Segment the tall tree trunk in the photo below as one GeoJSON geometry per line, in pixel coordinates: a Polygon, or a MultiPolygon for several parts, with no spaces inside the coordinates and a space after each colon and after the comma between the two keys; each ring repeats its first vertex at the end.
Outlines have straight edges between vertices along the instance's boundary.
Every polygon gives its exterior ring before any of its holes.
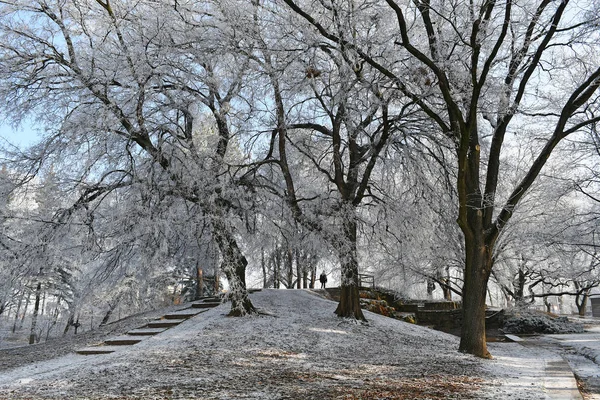
{"type": "Polygon", "coordinates": [[[358,282],[357,236],[357,225],[354,213],[353,214],[343,221],[344,236],[345,240],[343,245],[338,251],[341,264],[341,289],[340,300],[335,313],[340,317],[354,318],[362,321],[366,320],[361,309],[360,304],[358,282]]]}
{"type": "Polygon", "coordinates": [[[275,249],[274,260],[274,288],[278,289],[280,288],[281,276],[280,278],[281,268],[281,253],[280,249],[277,245],[275,249]]]}
{"type": "Polygon", "coordinates": [[[217,295],[220,293],[220,272],[218,260],[218,256],[217,251],[212,241],[210,243],[210,247],[211,251],[210,251],[213,264],[214,286],[214,294],[217,295]]]}
{"type": "Polygon", "coordinates": [[[307,253],[303,253],[302,256],[302,274],[303,288],[306,289],[309,287],[308,284],[308,280],[309,266],[308,264],[309,258],[307,253]]]}
{"type": "Polygon", "coordinates": [[[44,316],[46,301],[46,289],[44,289],[44,291],[42,293],[42,304],[40,310],[40,315],[44,316]]]}
{"type": "Polygon", "coordinates": [[[268,286],[268,275],[266,262],[265,257],[265,252],[264,247],[261,247],[261,265],[263,277],[263,288],[267,288],[268,286]]]}
{"type": "Polygon", "coordinates": [[[228,316],[242,316],[250,314],[256,314],[257,312],[250,300],[248,296],[245,279],[246,267],[248,263],[238,246],[236,241],[232,233],[228,231],[223,221],[214,218],[213,222],[213,233],[222,256],[222,269],[228,279],[229,287],[229,296],[232,306],[228,316]]]}
{"type": "Polygon", "coordinates": [[[487,349],[486,341],[485,322],[485,313],[487,285],[491,271],[492,265],[492,255],[493,245],[484,243],[483,236],[483,231],[478,234],[465,238],[465,249],[466,255],[464,276],[463,297],[463,304],[461,336],[459,351],[469,353],[484,358],[492,358],[487,349]]]}
{"type": "Polygon", "coordinates": [[[20,294],[18,302],[13,325],[12,329],[12,333],[15,333],[17,326],[17,325],[19,318],[19,312],[20,314],[23,298],[25,294],[25,289],[23,289],[20,294]]]}
{"type": "Polygon", "coordinates": [[[287,279],[286,288],[289,289],[293,289],[294,287],[294,280],[293,257],[293,252],[289,245],[286,248],[285,261],[287,273],[287,279]]]}
{"type": "Polygon", "coordinates": [[[314,289],[316,280],[316,263],[311,258],[310,267],[310,280],[309,287],[310,289],[314,289]]]}
{"type": "Polygon", "coordinates": [[[30,332],[29,340],[29,344],[31,345],[35,343],[36,335],[35,331],[36,329],[38,315],[40,306],[41,286],[41,282],[38,282],[36,289],[35,302],[34,309],[32,317],[32,322],[30,332]]]}
{"type": "Polygon", "coordinates": [[[29,305],[31,301],[31,293],[28,292],[26,296],[26,300],[25,305],[23,309],[24,311],[21,316],[19,325],[18,329],[20,330],[22,328],[24,321],[25,317],[27,314],[27,310],[29,305]]]}
{"type": "Polygon", "coordinates": [[[300,258],[299,250],[297,248],[294,252],[295,256],[296,268],[296,273],[297,277],[296,286],[297,289],[301,289],[301,283],[303,275],[302,272],[302,264],[300,258]]]}

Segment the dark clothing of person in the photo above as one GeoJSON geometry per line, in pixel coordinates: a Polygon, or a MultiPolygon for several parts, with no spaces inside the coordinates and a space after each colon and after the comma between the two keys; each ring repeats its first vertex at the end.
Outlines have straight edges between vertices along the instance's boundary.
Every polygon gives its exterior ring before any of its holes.
{"type": "Polygon", "coordinates": [[[321,283],[321,289],[325,289],[325,285],[327,281],[327,277],[325,273],[322,273],[319,279],[321,283]]]}

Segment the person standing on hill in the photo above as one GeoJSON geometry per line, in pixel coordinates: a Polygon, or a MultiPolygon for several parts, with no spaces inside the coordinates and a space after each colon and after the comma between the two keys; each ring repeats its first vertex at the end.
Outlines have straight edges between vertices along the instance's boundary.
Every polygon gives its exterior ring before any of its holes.
{"type": "Polygon", "coordinates": [[[326,276],[325,272],[322,272],[320,276],[319,280],[321,283],[321,289],[325,289],[325,288],[327,281],[327,274],[326,276]]]}

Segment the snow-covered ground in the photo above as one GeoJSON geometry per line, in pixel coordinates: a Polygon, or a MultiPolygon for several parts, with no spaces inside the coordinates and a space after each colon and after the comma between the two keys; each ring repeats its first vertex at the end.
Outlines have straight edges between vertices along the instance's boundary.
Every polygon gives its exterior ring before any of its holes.
{"type": "Polygon", "coordinates": [[[547,371],[557,354],[535,347],[524,347],[515,343],[500,343],[489,345],[495,360],[482,360],[457,352],[458,341],[456,337],[367,312],[368,326],[337,319],[333,312],[337,304],[306,290],[265,290],[252,295],[251,300],[265,315],[249,318],[225,318],[229,305],[223,304],[162,333],[112,354],[91,356],[71,354],[2,371],[0,375],[0,398],[21,399],[283,399],[538,399],[557,398],[547,371]]]}

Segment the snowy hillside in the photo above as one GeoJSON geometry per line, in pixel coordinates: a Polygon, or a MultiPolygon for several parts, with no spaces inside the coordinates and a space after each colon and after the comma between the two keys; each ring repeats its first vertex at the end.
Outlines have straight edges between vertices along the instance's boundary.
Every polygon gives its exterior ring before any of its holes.
{"type": "Polygon", "coordinates": [[[336,304],[306,290],[265,290],[252,295],[252,300],[265,315],[251,318],[225,318],[229,305],[223,304],[145,341],[108,355],[83,356],[74,354],[5,371],[0,375],[0,398],[23,399],[71,399],[75,398],[98,399],[112,398],[123,399],[379,399],[506,398],[517,395],[522,399],[545,399],[540,381],[540,359],[517,344],[504,344],[490,347],[498,358],[492,362],[457,353],[458,339],[449,335],[367,312],[368,326],[339,320],[333,313],[336,304]],[[521,373],[528,374],[529,379],[519,381],[520,385],[511,385],[510,379],[517,381],[521,373]]]}

